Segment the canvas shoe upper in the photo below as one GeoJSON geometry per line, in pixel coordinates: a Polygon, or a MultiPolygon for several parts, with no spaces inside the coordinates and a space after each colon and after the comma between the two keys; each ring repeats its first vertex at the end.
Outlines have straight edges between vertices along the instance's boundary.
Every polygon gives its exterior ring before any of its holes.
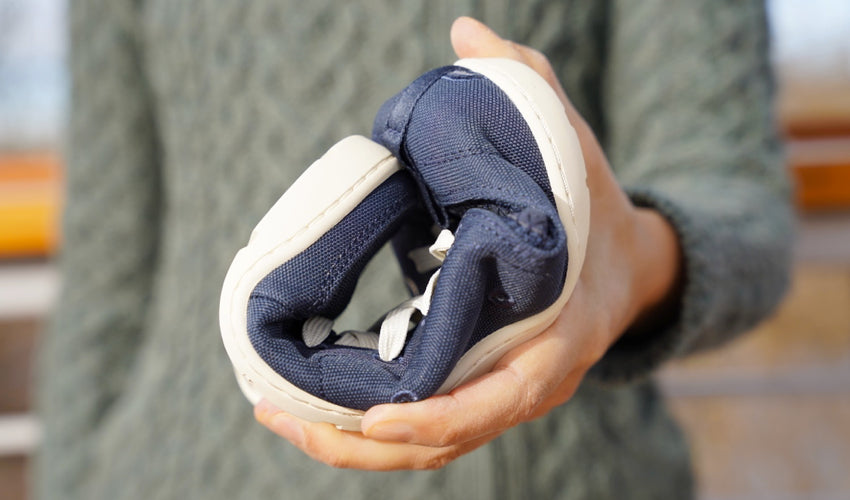
{"type": "Polygon", "coordinates": [[[357,430],[361,411],[380,403],[413,401],[446,391],[489,370],[503,353],[551,325],[575,285],[584,256],[589,219],[588,195],[579,143],[555,94],[542,78],[525,66],[507,59],[466,60],[428,72],[382,106],[373,128],[373,143],[359,136],[343,140],[306,171],[257,226],[247,247],[236,256],[223,287],[221,313],[222,335],[244,393],[255,403],[261,396],[294,415],[357,430]],[[371,331],[338,332],[332,324],[348,303],[364,264],[390,239],[414,298],[403,300],[371,331]]]}

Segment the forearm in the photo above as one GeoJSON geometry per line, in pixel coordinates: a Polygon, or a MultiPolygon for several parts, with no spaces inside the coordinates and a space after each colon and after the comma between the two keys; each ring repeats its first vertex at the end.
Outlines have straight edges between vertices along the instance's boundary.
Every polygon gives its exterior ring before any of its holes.
{"type": "Polygon", "coordinates": [[[769,67],[763,6],[748,3],[722,7],[708,1],[674,5],[652,0],[640,3],[614,2],[611,13],[612,30],[605,87],[606,143],[609,159],[634,204],[654,214],[656,231],[647,232],[639,265],[644,277],[638,280],[637,297],[651,298],[628,329],[591,373],[608,380],[626,380],[646,374],[670,357],[719,344],[756,324],[775,307],[787,283],[791,229],[788,187],[771,118],[772,82],[769,67]],[[678,263],[678,272],[654,264],[662,254],[678,263]],[[678,260],[670,256],[680,251],[678,260]]]}
{"type": "Polygon", "coordinates": [[[635,213],[636,222],[633,231],[634,246],[632,253],[634,255],[633,268],[636,274],[632,281],[632,296],[635,297],[634,306],[636,310],[626,332],[630,336],[646,335],[671,323],[680,302],[684,275],[684,259],[675,229],[666,218],[655,210],[637,207],[635,213]]]}

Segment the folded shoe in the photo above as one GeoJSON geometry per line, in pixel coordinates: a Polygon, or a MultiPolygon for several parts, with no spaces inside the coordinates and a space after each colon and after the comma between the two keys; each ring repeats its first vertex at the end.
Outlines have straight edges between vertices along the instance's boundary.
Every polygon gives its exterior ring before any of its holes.
{"type": "Polygon", "coordinates": [[[470,59],[428,72],[382,106],[375,121],[372,140],[357,136],[342,140],[306,170],[257,225],[246,247],[238,252],[224,281],[220,312],[222,336],[242,390],[253,404],[262,398],[299,417],[357,431],[363,411],[376,404],[414,401],[443,393],[490,370],[504,353],[539,333],[554,321],[576,284],[584,257],[589,224],[589,197],[579,142],[555,93],[537,73],[518,62],[501,59],[470,59]],[[336,332],[332,321],[346,308],[365,264],[387,241],[391,241],[413,297],[402,301],[372,329],[336,332]]]}

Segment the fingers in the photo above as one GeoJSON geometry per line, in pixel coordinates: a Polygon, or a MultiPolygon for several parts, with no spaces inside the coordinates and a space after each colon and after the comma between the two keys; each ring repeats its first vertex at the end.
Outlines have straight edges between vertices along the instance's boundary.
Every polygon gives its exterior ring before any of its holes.
{"type": "Polygon", "coordinates": [[[433,397],[417,403],[381,405],[370,410],[363,419],[363,433],[339,430],[331,424],[307,422],[282,412],[263,399],[255,408],[255,419],[300,449],[313,459],[338,468],[354,468],[368,470],[436,469],[496,438],[507,429],[517,424],[537,417],[541,406],[549,408],[561,403],[571,396],[574,386],[563,382],[560,370],[551,368],[573,364],[570,343],[559,335],[549,335],[545,333],[510,352],[491,373],[453,391],[448,395],[433,397]]]}
{"type": "Polygon", "coordinates": [[[585,373],[607,350],[608,326],[604,318],[604,304],[590,302],[580,283],[573,295],[552,325],[535,337],[509,351],[490,372],[445,394],[413,403],[378,405],[365,413],[361,426],[364,435],[373,439],[440,447],[461,443],[496,431],[501,432],[522,422],[534,419],[550,409],[565,402],[573,395],[585,373]]]}
{"type": "Polygon", "coordinates": [[[450,394],[434,397],[414,403],[380,405],[368,410],[362,421],[362,433],[339,430],[331,424],[307,422],[286,414],[263,400],[255,408],[255,415],[258,421],[299,448],[312,458],[335,467],[372,470],[431,469],[439,468],[495,438],[512,426],[538,417],[571,397],[584,374],[601,354],[599,325],[589,319],[597,316],[579,292],[567,305],[553,325],[536,337],[515,348],[503,357],[493,371],[454,390],[450,394]]]}
{"type": "Polygon", "coordinates": [[[565,401],[571,395],[557,392],[564,380],[573,370],[575,353],[580,350],[571,348],[570,337],[562,335],[548,335],[544,333],[510,352],[493,371],[444,395],[432,397],[419,402],[374,407],[365,414],[362,425],[364,435],[378,440],[404,442],[434,447],[442,447],[473,440],[496,431],[500,432],[529,419],[542,402],[555,393],[565,401]]]}
{"type": "Polygon", "coordinates": [[[435,469],[444,466],[456,458],[477,448],[498,436],[498,433],[492,433],[475,440],[452,446],[437,448],[404,443],[383,442],[367,438],[360,433],[340,430],[331,424],[307,422],[282,412],[264,400],[255,407],[255,418],[262,424],[300,449],[313,459],[338,468],[354,468],[366,470],[435,469]]]}
{"type": "Polygon", "coordinates": [[[574,395],[583,377],[584,373],[572,372],[562,383],[557,390],[551,394],[527,417],[525,421],[531,421],[542,417],[546,415],[557,407],[562,405],[574,395]]]}

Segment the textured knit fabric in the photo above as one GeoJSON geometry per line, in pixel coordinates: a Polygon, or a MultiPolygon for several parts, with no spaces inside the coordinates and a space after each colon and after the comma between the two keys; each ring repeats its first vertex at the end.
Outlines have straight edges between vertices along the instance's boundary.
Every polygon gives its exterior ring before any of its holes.
{"type": "MultiPolygon", "coordinates": [[[[718,344],[753,325],[772,308],[785,287],[790,219],[786,190],[769,114],[771,94],[763,7],[756,2],[587,0],[348,0],[217,2],[209,0],[82,0],[71,3],[72,122],[70,129],[62,296],[42,349],[40,405],[46,432],[35,481],[38,496],[53,499],[463,498],[665,499],[690,497],[692,486],[686,446],[646,375],[669,357],[718,344]],[[674,223],[684,250],[687,276],[680,310],[667,329],[616,344],[571,401],[540,420],[523,426],[439,471],[379,473],[336,470],[314,462],[253,421],[250,408],[238,390],[218,333],[218,296],[227,265],[261,216],[309,163],[339,139],[352,133],[368,134],[373,116],[382,102],[426,70],[452,62],[447,33],[453,17],[463,14],[476,15],[507,37],[538,48],[549,56],[569,95],[599,136],[618,176],[637,204],[656,208],[674,223]]],[[[363,284],[362,311],[384,308],[388,283],[398,283],[396,264],[378,261],[363,284]]]]}

